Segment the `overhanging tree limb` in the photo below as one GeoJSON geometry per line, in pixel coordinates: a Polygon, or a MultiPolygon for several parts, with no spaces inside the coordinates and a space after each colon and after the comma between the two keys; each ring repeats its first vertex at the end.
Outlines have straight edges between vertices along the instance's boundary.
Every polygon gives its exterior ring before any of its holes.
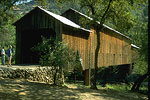
{"type": "Polygon", "coordinates": [[[101,19],[100,24],[102,25],[105,21],[106,14],[108,13],[111,3],[113,0],[110,0],[106,10],[101,19]]]}

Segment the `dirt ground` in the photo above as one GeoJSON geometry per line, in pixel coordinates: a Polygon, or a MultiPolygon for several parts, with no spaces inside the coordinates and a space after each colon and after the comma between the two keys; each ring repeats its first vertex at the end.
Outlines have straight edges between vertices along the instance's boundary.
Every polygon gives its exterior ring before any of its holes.
{"type": "Polygon", "coordinates": [[[94,90],[90,89],[89,88],[82,85],[66,84],[66,85],[62,87],[58,86],[54,86],[49,84],[33,82],[22,79],[0,79],[0,100],[146,100],[146,96],[141,95],[141,94],[125,92],[115,91],[107,89],[103,88],[105,89],[94,90]]]}

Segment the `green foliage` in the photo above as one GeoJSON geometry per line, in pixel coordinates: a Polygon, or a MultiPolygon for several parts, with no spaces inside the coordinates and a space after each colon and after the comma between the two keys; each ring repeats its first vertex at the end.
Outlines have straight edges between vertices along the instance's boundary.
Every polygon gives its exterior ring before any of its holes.
{"type": "Polygon", "coordinates": [[[140,12],[136,12],[135,15],[136,21],[135,21],[136,23],[134,27],[132,27],[132,29],[127,33],[132,39],[132,43],[135,44],[141,48],[137,51],[139,51],[139,57],[134,66],[134,73],[141,74],[141,75],[146,73],[147,72],[148,64],[147,60],[148,58],[148,30],[147,32],[148,28],[148,6],[146,3],[145,5],[141,5],[141,7],[137,9],[139,9],[138,11],[140,12]]]}
{"type": "Polygon", "coordinates": [[[57,73],[62,74],[63,72],[61,71],[68,72],[69,69],[68,66],[71,65],[70,67],[72,67],[72,65],[75,69],[75,65],[77,65],[76,61],[77,63],[76,53],[72,50],[67,47],[67,45],[66,45],[62,42],[56,39],[56,40],[52,38],[48,39],[47,39],[43,37],[42,38],[42,42],[37,45],[38,46],[33,47],[33,51],[34,50],[40,51],[39,52],[41,56],[40,60],[40,64],[43,66],[47,66],[51,67],[55,70],[54,79],[54,85],[55,83],[56,78],[57,74],[57,73]]]}
{"type": "Polygon", "coordinates": [[[74,60],[73,55],[70,53],[74,53],[70,51],[72,50],[68,51],[70,50],[66,47],[68,46],[66,45],[62,42],[58,41],[60,40],[55,40],[51,38],[52,39],[47,39],[43,37],[42,38],[42,43],[40,43],[34,48],[39,51],[40,51],[41,58],[40,60],[40,64],[46,66],[56,66],[56,67],[58,66],[62,68],[66,67],[68,66],[66,66],[68,62],[70,62],[74,60]]]}
{"type": "Polygon", "coordinates": [[[133,73],[134,74],[141,74],[142,75],[146,73],[148,68],[148,64],[146,60],[145,62],[144,56],[140,56],[140,57],[136,62],[134,66],[133,73]]]}

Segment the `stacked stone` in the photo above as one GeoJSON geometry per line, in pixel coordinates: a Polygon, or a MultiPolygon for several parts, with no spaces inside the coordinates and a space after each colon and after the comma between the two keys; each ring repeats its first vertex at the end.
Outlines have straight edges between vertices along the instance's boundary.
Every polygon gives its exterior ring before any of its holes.
{"type": "MultiPolygon", "coordinates": [[[[53,67],[38,67],[38,68],[34,70],[28,69],[10,69],[6,68],[4,69],[0,69],[0,79],[7,78],[13,79],[20,78],[26,79],[34,81],[43,82],[50,84],[53,84],[53,77],[55,70],[51,68],[53,67]]],[[[57,76],[57,82],[56,80],[57,85],[61,85],[65,82],[62,81],[65,80],[61,78],[63,78],[61,73],[58,73],[57,76]]]]}

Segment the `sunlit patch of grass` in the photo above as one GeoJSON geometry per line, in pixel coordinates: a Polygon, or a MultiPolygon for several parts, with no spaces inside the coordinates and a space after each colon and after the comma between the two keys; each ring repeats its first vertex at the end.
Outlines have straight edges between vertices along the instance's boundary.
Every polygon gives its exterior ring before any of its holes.
{"type": "Polygon", "coordinates": [[[106,84],[106,88],[113,90],[120,91],[129,91],[131,89],[131,85],[123,84],[106,84]]]}

